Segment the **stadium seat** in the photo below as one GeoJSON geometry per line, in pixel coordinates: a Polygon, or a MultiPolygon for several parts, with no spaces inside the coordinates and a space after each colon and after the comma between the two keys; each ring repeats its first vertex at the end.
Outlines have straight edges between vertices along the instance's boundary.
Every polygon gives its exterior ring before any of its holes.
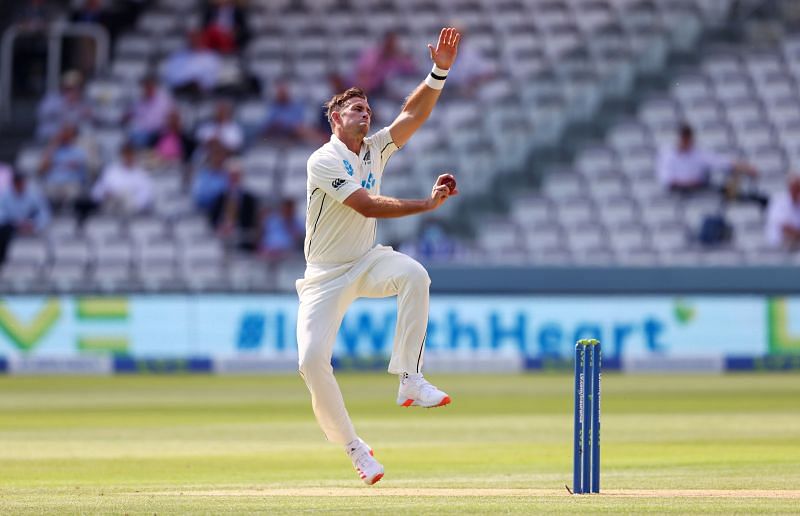
{"type": "Polygon", "coordinates": [[[165,223],[162,219],[155,217],[143,217],[139,218],[135,218],[128,223],[128,234],[131,240],[134,245],[145,244],[149,242],[165,238],[167,232],[165,223]]]}
{"type": "Polygon", "coordinates": [[[122,223],[119,219],[108,216],[95,216],[87,221],[83,229],[83,233],[89,241],[96,245],[103,245],[110,241],[118,239],[122,233],[122,223]]]}
{"type": "Polygon", "coordinates": [[[6,266],[22,269],[24,265],[28,265],[32,269],[41,269],[49,260],[49,251],[47,241],[41,238],[21,237],[17,237],[12,240],[9,246],[6,266]]]}

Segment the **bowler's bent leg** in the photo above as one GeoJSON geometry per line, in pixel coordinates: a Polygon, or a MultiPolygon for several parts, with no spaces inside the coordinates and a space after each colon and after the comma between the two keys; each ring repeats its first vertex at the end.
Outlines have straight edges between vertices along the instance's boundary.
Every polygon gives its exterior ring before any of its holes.
{"type": "Polygon", "coordinates": [[[338,330],[348,303],[342,309],[342,291],[329,290],[315,295],[305,292],[300,295],[300,305],[298,313],[297,330],[299,361],[299,370],[311,394],[313,411],[320,426],[329,441],[343,445],[352,442],[357,436],[345,406],[341,392],[334,376],[331,361],[333,348],[338,330]]]}
{"type": "Polygon", "coordinates": [[[357,295],[365,297],[385,297],[397,295],[398,312],[396,330],[392,355],[387,371],[392,374],[415,373],[421,372],[423,361],[423,352],[428,322],[430,277],[423,266],[413,259],[401,253],[394,252],[377,261],[365,274],[357,295]]]}

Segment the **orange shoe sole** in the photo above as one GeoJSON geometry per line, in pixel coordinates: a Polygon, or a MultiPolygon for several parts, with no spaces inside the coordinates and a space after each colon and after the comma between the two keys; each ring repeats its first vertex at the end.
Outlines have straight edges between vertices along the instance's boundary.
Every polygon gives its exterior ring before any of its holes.
{"type": "MultiPolygon", "coordinates": [[[[434,408],[443,406],[447,405],[451,403],[451,399],[449,396],[445,396],[437,405],[434,405],[430,407],[425,407],[428,408],[434,408]]],[[[409,407],[413,405],[414,401],[413,399],[408,399],[401,405],[404,407],[409,407]]]]}
{"type": "Polygon", "coordinates": [[[449,396],[445,396],[439,404],[433,407],[429,407],[432,408],[434,408],[443,406],[447,405],[451,403],[451,399],[449,396]]]}

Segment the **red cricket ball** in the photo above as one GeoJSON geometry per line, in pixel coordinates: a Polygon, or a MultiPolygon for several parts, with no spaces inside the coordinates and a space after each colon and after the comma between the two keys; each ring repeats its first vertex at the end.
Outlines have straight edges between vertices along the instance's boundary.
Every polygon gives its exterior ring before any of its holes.
{"type": "Polygon", "coordinates": [[[443,179],[442,184],[447,186],[451,194],[456,188],[456,183],[455,179],[451,177],[446,177],[448,178],[443,179]]]}

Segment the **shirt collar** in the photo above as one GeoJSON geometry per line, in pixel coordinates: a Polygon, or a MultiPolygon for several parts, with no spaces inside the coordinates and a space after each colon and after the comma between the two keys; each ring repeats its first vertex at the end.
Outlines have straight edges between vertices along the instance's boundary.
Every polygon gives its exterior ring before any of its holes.
{"type": "MultiPolygon", "coordinates": [[[[356,156],[355,157],[357,161],[359,156],[353,153],[334,133],[331,136],[330,142],[335,149],[348,153],[352,156],[356,156]]],[[[362,142],[362,149],[363,147],[363,140],[362,142]]]]}

